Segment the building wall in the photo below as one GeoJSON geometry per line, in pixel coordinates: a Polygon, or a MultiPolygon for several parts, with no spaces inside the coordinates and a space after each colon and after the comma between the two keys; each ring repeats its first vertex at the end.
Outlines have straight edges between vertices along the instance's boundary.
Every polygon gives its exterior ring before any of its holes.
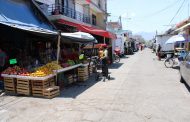
{"type": "MultiPolygon", "coordinates": [[[[102,29],[106,29],[106,25],[107,17],[106,13],[102,11],[103,12],[98,12],[94,10],[92,9],[94,8],[90,8],[90,12],[91,18],[93,13],[96,17],[96,26],[102,29]]],[[[100,1],[100,6],[105,12],[106,10],[106,1],[108,0],[92,0],[92,2],[96,4],[98,7],[100,1]]],[[[91,21],[92,23],[92,20],[91,21]]]]}
{"type": "MultiPolygon", "coordinates": [[[[81,13],[81,14],[85,13],[83,11],[83,6],[79,5],[80,4],[75,4],[75,10],[81,13]]],[[[83,16],[76,16],[76,19],[80,21],[82,18],[83,20],[83,16]]]]}

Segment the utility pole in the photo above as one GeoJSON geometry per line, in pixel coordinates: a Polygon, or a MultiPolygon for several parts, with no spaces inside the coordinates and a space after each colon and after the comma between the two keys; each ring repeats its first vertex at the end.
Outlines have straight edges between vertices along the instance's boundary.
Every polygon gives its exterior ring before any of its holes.
{"type": "Polygon", "coordinates": [[[189,1],[188,3],[188,19],[189,17],[189,1]]]}
{"type": "Polygon", "coordinates": [[[122,19],[120,15],[119,17],[119,21],[121,28],[122,31],[122,19]]]}

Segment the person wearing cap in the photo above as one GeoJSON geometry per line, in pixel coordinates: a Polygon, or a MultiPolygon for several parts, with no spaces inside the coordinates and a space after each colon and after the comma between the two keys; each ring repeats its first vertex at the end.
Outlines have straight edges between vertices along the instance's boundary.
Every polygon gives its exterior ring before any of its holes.
{"type": "Polygon", "coordinates": [[[102,68],[103,76],[109,77],[108,76],[108,53],[107,46],[103,46],[103,51],[102,64],[102,68]]]}

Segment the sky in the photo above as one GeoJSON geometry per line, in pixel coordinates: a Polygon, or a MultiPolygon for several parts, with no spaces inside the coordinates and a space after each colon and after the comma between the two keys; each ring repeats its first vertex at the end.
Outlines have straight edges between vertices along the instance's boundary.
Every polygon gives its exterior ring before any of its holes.
{"type": "Polygon", "coordinates": [[[108,2],[108,11],[111,15],[108,19],[108,21],[118,21],[119,16],[122,16],[122,21],[123,29],[131,30],[133,33],[144,32],[156,32],[156,30],[161,33],[162,32],[166,31],[168,29],[173,25],[188,18],[188,4],[189,0],[107,0],[108,2]],[[178,14],[174,17],[180,7],[181,6],[182,6],[178,14]],[[171,24],[170,22],[174,16],[173,22],[172,20],[171,24]],[[183,1],[185,3],[182,5],[183,1]]]}

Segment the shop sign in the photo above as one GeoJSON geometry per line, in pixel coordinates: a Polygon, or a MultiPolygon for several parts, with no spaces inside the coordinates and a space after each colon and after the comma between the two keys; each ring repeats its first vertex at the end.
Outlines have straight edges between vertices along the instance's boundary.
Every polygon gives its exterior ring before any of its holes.
{"type": "Polygon", "coordinates": [[[9,62],[11,65],[17,64],[17,60],[15,59],[10,59],[9,62]]]}

